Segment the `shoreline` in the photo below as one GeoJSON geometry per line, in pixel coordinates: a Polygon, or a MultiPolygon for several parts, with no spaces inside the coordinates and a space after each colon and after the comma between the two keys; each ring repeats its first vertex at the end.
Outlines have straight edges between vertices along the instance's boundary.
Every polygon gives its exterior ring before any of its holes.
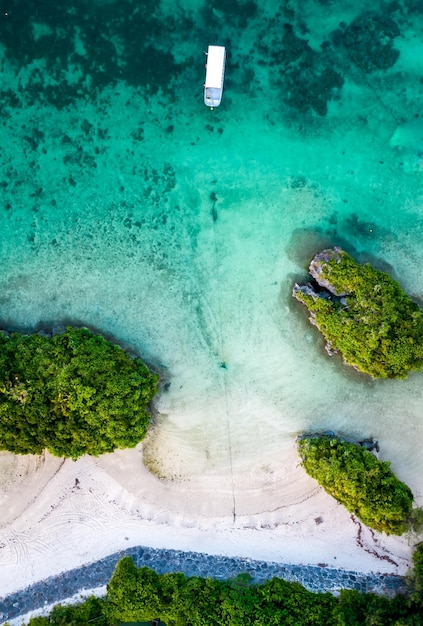
{"type": "Polygon", "coordinates": [[[142,449],[115,452],[101,459],[83,457],[77,461],[57,459],[46,453],[45,458],[29,457],[18,458],[6,452],[0,456],[6,480],[2,505],[8,513],[1,527],[0,567],[2,574],[1,594],[6,597],[43,580],[107,559],[111,555],[124,555],[140,546],[148,546],[148,550],[192,552],[213,555],[208,558],[244,559],[243,563],[258,562],[288,563],[300,567],[317,567],[316,572],[333,569],[357,571],[362,575],[404,576],[412,565],[409,538],[389,536],[373,532],[351,516],[343,507],[316,485],[294,461],[293,451],[288,451],[280,461],[279,469],[271,474],[252,468],[252,474],[236,473],[237,519],[233,521],[230,482],[226,473],[206,473],[178,481],[161,481],[151,474],[142,463],[142,449]]]}
{"type": "MultiPolygon", "coordinates": [[[[27,592],[72,575],[79,586],[83,568],[90,568],[142,546],[164,553],[204,554],[207,562],[224,558],[298,568],[326,584],[332,572],[354,572],[355,582],[371,576],[403,579],[412,566],[413,545],[423,540],[423,533],[389,537],[363,526],[309,477],[300,465],[294,442],[299,433],[331,429],[347,439],[377,438],[381,457],[415,494],[415,506],[423,507],[423,434],[421,376],[414,373],[406,380],[374,381],[326,355],[321,337],[290,293],[294,278],[302,279],[315,251],[338,245],[398,278],[404,291],[417,299],[423,295],[423,245],[421,71],[423,17],[411,2],[392,7],[391,16],[399,35],[379,42],[389,57],[391,44],[399,55],[393,65],[379,68],[377,37],[354,61],[345,39],[362,27],[368,3],[296,3],[292,10],[267,0],[257,12],[216,11],[188,0],[161,3],[140,21],[140,12],[105,0],[87,4],[83,13],[53,12],[41,3],[36,17],[8,14],[1,52],[3,63],[3,176],[1,321],[4,327],[41,330],[62,322],[94,329],[162,375],[149,435],[138,447],[74,461],[48,455],[17,457],[0,451],[0,592],[7,601],[27,592]],[[202,102],[203,38],[213,24],[232,48],[231,79],[221,107],[211,115],[202,102]],[[91,23],[103,24],[101,47],[92,38],[91,23]],[[140,59],[151,61],[145,72],[139,72],[140,59]],[[18,23],[21,37],[12,37],[18,23]]],[[[384,34],[386,4],[374,3],[375,33],[384,34]]]]}
{"type": "Polygon", "coordinates": [[[145,566],[150,567],[161,574],[176,571],[181,571],[188,576],[212,577],[218,579],[232,578],[241,573],[249,573],[257,584],[276,576],[290,582],[298,582],[311,591],[325,591],[336,594],[342,589],[356,589],[362,592],[371,592],[391,597],[406,590],[405,577],[392,574],[380,573],[368,574],[356,571],[309,565],[284,564],[241,557],[232,557],[189,551],[166,549],[156,549],[145,546],[138,546],[126,549],[89,564],[50,577],[0,599],[0,625],[11,619],[15,619],[37,610],[66,600],[86,590],[94,590],[107,584],[118,561],[125,556],[132,556],[138,567],[145,566]]]}

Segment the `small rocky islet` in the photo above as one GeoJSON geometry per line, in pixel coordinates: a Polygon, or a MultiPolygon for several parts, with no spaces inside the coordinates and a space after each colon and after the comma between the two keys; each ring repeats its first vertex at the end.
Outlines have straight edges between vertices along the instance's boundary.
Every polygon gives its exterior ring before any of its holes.
{"type": "Polygon", "coordinates": [[[389,462],[380,460],[370,451],[378,449],[378,442],[373,439],[369,439],[357,444],[348,441],[330,432],[329,433],[305,434],[298,438],[297,445],[301,463],[307,474],[313,478],[334,498],[363,523],[370,528],[382,533],[400,535],[421,524],[421,510],[412,508],[414,497],[412,491],[405,483],[401,482],[391,470],[389,462]]]}
{"type": "Polygon", "coordinates": [[[328,354],[341,354],[345,363],[374,378],[406,378],[411,371],[423,369],[423,313],[415,302],[405,293],[400,285],[386,273],[373,268],[370,264],[360,264],[339,246],[319,252],[314,256],[309,267],[311,278],[305,285],[294,284],[293,296],[308,308],[310,322],[317,327],[324,337],[328,354]]]}

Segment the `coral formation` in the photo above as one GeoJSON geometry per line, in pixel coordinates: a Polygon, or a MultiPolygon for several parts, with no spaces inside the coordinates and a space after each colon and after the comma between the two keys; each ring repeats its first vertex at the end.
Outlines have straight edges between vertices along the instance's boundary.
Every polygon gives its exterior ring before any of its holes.
{"type": "Polygon", "coordinates": [[[369,73],[376,70],[384,70],[389,68],[394,65],[399,56],[399,52],[394,46],[394,39],[400,35],[400,30],[396,22],[388,16],[372,12],[364,12],[355,19],[345,28],[342,39],[344,45],[352,62],[366,73],[369,73]]]}

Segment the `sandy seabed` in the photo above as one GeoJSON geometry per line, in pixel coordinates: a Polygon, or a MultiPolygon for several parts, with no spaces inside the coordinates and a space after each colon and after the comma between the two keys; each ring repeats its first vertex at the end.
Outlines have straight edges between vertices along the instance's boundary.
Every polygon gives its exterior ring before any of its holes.
{"type": "MultiPolygon", "coordinates": [[[[274,17],[280,3],[266,2],[264,10],[235,28],[236,16],[204,15],[188,0],[178,6],[186,21],[159,43],[171,39],[179,73],[170,96],[164,88],[144,98],[143,86],[117,81],[102,85],[97,98],[77,99],[59,108],[43,99],[25,102],[37,87],[56,89],[51,64],[38,57],[19,66],[0,48],[5,82],[23,103],[18,107],[9,93],[3,105],[7,114],[1,131],[2,192],[6,209],[1,216],[0,313],[3,327],[30,331],[62,322],[93,327],[140,356],[162,373],[163,384],[155,403],[155,418],[148,439],[137,448],[94,459],[67,460],[0,453],[0,587],[2,595],[133,545],[181,549],[291,563],[318,564],[366,572],[406,573],[417,537],[386,537],[361,526],[301,470],[294,441],[303,430],[332,430],[356,440],[372,436],[379,440],[381,459],[391,461],[394,472],[413,489],[416,506],[422,506],[423,434],[420,374],[403,381],[369,381],[326,355],[320,338],[290,294],[295,280],[303,278],[312,255],[324,246],[336,244],[392,273],[416,300],[423,303],[423,231],[421,90],[422,20],[405,1],[393,16],[402,29],[395,41],[401,55],[391,68],[364,76],[329,36],[343,19],[348,24],[366,8],[367,2],[323,9],[309,0],[296,13],[274,17]],[[291,20],[296,33],[320,54],[322,42],[328,44],[313,68],[320,73],[329,62],[344,76],[342,88],[328,98],[326,115],[320,116],[308,106],[299,112],[287,98],[287,87],[269,56],[281,43],[279,24],[291,20]],[[214,31],[231,45],[222,107],[210,113],[202,104],[203,57],[197,42],[210,36],[211,18],[214,31]]],[[[70,19],[68,30],[81,57],[89,50],[83,23],[74,27],[70,19]]],[[[49,11],[34,27],[38,37],[50,32],[49,11]]],[[[70,65],[67,80],[80,74],[70,65]]],[[[109,24],[118,23],[117,4],[109,24]]],[[[118,52],[126,41],[113,38],[118,52]]],[[[98,3],[106,13],[114,3],[98,3]]],[[[162,10],[173,18],[173,6],[162,10]]]]}

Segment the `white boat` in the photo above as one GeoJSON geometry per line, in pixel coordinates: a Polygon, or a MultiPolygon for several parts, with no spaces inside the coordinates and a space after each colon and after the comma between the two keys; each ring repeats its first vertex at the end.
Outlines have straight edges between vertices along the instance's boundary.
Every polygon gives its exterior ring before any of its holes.
{"type": "Polygon", "coordinates": [[[224,46],[215,46],[211,45],[208,46],[206,70],[206,77],[204,87],[204,101],[205,105],[213,108],[220,105],[223,91],[226,53],[224,46]]]}

